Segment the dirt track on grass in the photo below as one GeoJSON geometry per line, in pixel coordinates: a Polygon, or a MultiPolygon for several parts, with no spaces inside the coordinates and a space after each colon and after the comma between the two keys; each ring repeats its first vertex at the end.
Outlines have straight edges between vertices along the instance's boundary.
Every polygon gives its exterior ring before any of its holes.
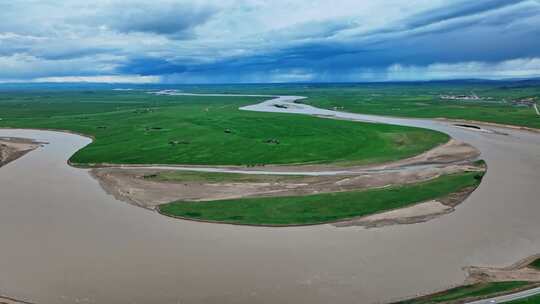
{"type": "MultiPolygon", "coordinates": [[[[293,169],[299,175],[275,175],[280,173],[267,167],[264,171],[256,171],[257,175],[253,175],[253,179],[246,182],[216,182],[193,181],[179,182],[156,181],[145,177],[159,174],[164,172],[185,171],[172,168],[166,169],[158,169],[131,167],[108,167],[91,169],[91,173],[105,190],[116,198],[139,206],[151,209],[160,204],[178,200],[201,201],[250,197],[305,195],[318,193],[347,191],[413,183],[435,178],[443,174],[450,174],[465,171],[480,170],[472,164],[471,160],[479,155],[478,151],[469,145],[452,140],[447,143],[415,157],[381,165],[357,167],[339,167],[340,171],[333,174],[325,174],[317,175],[315,165],[297,166],[285,172],[291,173],[293,169]],[[275,174],[265,175],[270,172],[275,174]],[[310,175],[301,175],[305,173],[310,175]]],[[[233,167],[225,172],[237,172],[233,167]]]]}
{"type": "MultiPolygon", "coordinates": [[[[148,178],[170,173],[181,174],[183,170],[139,168],[113,167],[95,168],[90,171],[91,175],[98,180],[103,189],[117,199],[144,208],[155,210],[157,206],[174,201],[207,201],[253,197],[301,196],[323,193],[361,190],[417,183],[436,178],[442,175],[468,171],[485,171],[483,167],[474,164],[472,160],[479,155],[478,151],[469,145],[451,139],[449,142],[415,157],[381,165],[357,167],[340,167],[340,171],[332,174],[325,170],[323,175],[318,175],[314,165],[303,166],[295,166],[294,171],[300,175],[276,175],[276,171],[263,171],[271,174],[250,174],[248,179],[239,181],[235,180],[215,182],[202,180],[191,180],[183,178],[181,182],[148,178]]],[[[378,227],[397,224],[409,224],[426,221],[453,211],[455,206],[463,201],[475,188],[472,188],[436,201],[425,202],[410,207],[352,220],[348,220],[335,226],[348,226],[353,225],[371,227],[378,227]]],[[[228,172],[235,172],[234,168],[228,168],[228,172]]]]}

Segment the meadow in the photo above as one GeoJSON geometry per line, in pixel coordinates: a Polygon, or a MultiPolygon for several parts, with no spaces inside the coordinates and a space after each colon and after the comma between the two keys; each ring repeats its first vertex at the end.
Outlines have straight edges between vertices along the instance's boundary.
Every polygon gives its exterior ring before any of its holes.
{"type": "Polygon", "coordinates": [[[375,87],[370,89],[337,91],[314,95],[307,102],[318,107],[333,109],[334,108],[349,112],[405,117],[460,119],[521,126],[535,128],[540,128],[540,117],[532,107],[512,105],[512,100],[517,99],[540,96],[540,87],[513,89],[507,89],[479,86],[455,86],[401,87],[397,86],[384,88],[375,87]],[[440,98],[440,95],[450,94],[455,95],[471,95],[472,93],[487,99],[479,100],[449,100],[440,98]]]}
{"type": "Polygon", "coordinates": [[[386,188],[344,192],[326,193],[302,196],[249,198],[222,200],[203,202],[191,202],[183,201],[160,205],[159,210],[162,214],[190,219],[212,221],[224,223],[252,225],[269,225],[278,226],[319,224],[368,215],[384,211],[401,208],[417,203],[441,197],[461,190],[467,187],[477,186],[481,179],[481,174],[472,172],[442,176],[433,180],[409,185],[397,186],[386,188]]]}
{"type": "Polygon", "coordinates": [[[536,128],[540,128],[540,117],[532,107],[515,105],[511,102],[516,99],[535,98],[536,102],[540,107],[540,80],[516,81],[472,81],[411,82],[395,83],[323,84],[248,85],[200,87],[196,90],[235,93],[248,91],[257,93],[307,96],[305,103],[319,107],[357,113],[403,117],[460,119],[480,121],[536,128]],[[454,100],[442,99],[440,95],[472,95],[472,93],[483,99],[477,100],[454,100]]]}
{"type": "Polygon", "coordinates": [[[506,303],[508,304],[536,304],[540,303],[540,295],[537,295],[526,298],[509,302],[506,303]]]}
{"type": "Polygon", "coordinates": [[[71,157],[70,163],[83,166],[102,163],[135,164],[259,165],[276,164],[334,163],[341,164],[366,164],[389,161],[413,156],[448,141],[448,136],[433,131],[406,127],[331,120],[297,115],[249,112],[237,110],[241,106],[258,102],[264,98],[239,97],[154,96],[144,90],[132,91],[117,91],[101,89],[87,90],[29,90],[22,92],[9,90],[0,92],[0,127],[66,130],[91,136],[95,141],[71,157]]]}

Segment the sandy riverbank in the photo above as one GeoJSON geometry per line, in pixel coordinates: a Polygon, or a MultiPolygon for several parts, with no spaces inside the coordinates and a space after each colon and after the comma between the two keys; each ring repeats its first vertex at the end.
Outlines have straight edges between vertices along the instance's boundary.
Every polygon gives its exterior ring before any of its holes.
{"type": "Polygon", "coordinates": [[[530,267],[531,263],[540,258],[540,253],[521,260],[509,266],[500,268],[496,267],[483,267],[473,266],[465,268],[469,275],[466,283],[490,282],[519,281],[540,282],[540,270],[530,267]]]}
{"type": "Polygon", "coordinates": [[[420,203],[412,206],[388,211],[341,222],[334,224],[336,227],[361,226],[368,228],[376,228],[393,225],[413,224],[418,223],[425,222],[438,217],[455,211],[455,207],[462,203],[477,187],[469,187],[459,191],[438,199],[420,203]]]}
{"type": "Polygon", "coordinates": [[[481,126],[494,127],[506,129],[511,129],[516,130],[527,131],[536,133],[540,133],[540,129],[522,126],[513,125],[489,122],[472,120],[458,119],[452,119],[439,117],[434,119],[436,120],[453,123],[463,123],[477,125],[481,126]]]}
{"type": "Polygon", "coordinates": [[[43,143],[36,142],[32,140],[28,139],[18,138],[4,137],[0,137],[0,167],[1,167],[23,156],[27,153],[36,149],[42,145],[43,143]]]}
{"type": "MultiPolygon", "coordinates": [[[[299,196],[323,193],[361,190],[417,183],[436,178],[443,175],[469,171],[485,171],[484,167],[474,164],[473,160],[480,154],[475,148],[452,139],[447,143],[415,157],[381,165],[340,168],[339,174],[311,175],[317,172],[312,165],[305,166],[310,175],[249,175],[248,179],[239,181],[232,179],[217,182],[184,178],[180,181],[167,181],[151,178],[163,174],[182,174],[183,170],[115,167],[95,168],[90,171],[91,175],[98,180],[103,189],[117,199],[145,208],[154,210],[157,206],[174,201],[206,201],[253,197],[299,196]]],[[[434,201],[426,202],[400,210],[396,210],[358,219],[344,221],[343,226],[354,225],[372,227],[377,227],[395,224],[409,224],[425,221],[453,211],[455,206],[462,202],[474,189],[468,189],[461,193],[434,201]]],[[[296,167],[295,170],[300,171],[304,167],[296,167]]]]}
{"type": "Polygon", "coordinates": [[[0,304],[32,304],[34,303],[19,300],[12,298],[4,296],[0,296],[0,304]]]}
{"type": "MultiPolygon", "coordinates": [[[[540,270],[531,266],[531,263],[540,258],[540,254],[536,254],[523,259],[507,267],[464,267],[468,273],[468,277],[462,284],[453,288],[467,287],[499,282],[527,282],[527,284],[511,289],[492,293],[488,295],[475,295],[457,300],[448,300],[443,303],[477,303],[477,301],[484,300],[482,303],[502,303],[502,299],[495,299],[498,297],[515,294],[527,290],[532,290],[540,287],[540,270]]],[[[415,302],[429,303],[434,302],[433,298],[439,296],[444,296],[448,293],[452,293],[452,289],[449,289],[411,299],[411,302],[415,302]]],[[[402,302],[391,302],[394,303],[404,303],[402,302]]]]}

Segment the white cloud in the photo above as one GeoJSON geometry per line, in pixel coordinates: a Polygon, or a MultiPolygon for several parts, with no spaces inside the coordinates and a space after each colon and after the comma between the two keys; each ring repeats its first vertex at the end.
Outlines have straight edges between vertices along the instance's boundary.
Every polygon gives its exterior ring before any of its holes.
{"type": "MultiPolygon", "coordinates": [[[[50,46],[57,50],[67,43],[70,48],[89,47],[114,49],[126,54],[140,54],[157,53],[172,58],[181,58],[190,57],[195,62],[206,61],[210,57],[216,60],[233,56],[251,54],[292,44],[297,38],[302,39],[318,24],[325,24],[347,19],[362,30],[369,31],[398,20],[404,16],[442,5],[444,0],[413,0],[406,3],[400,0],[371,1],[341,0],[332,1],[318,0],[289,1],[285,0],[266,1],[258,0],[224,0],[219,2],[207,0],[156,0],[149,6],[147,1],[130,1],[129,6],[121,5],[122,1],[97,0],[90,2],[47,0],[37,1],[12,2],[8,4],[0,4],[0,33],[36,37],[47,39],[32,47],[22,46],[33,55],[38,56],[50,46]],[[117,29],[102,20],[113,20],[127,26],[130,17],[140,19],[140,13],[145,11],[155,19],[159,21],[159,13],[170,19],[171,7],[212,7],[215,12],[207,21],[193,29],[195,35],[188,40],[178,41],[150,33],[138,33],[136,26],[133,30],[125,29],[118,33],[117,29]],[[277,36],[278,31],[289,39],[283,39],[277,36]]],[[[180,13],[176,19],[183,19],[180,13]]]]}
{"type": "Polygon", "coordinates": [[[61,76],[103,74],[113,74],[118,62],[122,60],[122,57],[105,54],[101,54],[79,58],[56,60],[50,60],[38,57],[25,53],[17,53],[7,56],[0,56],[0,78],[29,78],[44,77],[52,75],[57,76],[61,76]]]}
{"type": "Polygon", "coordinates": [[[540,77],[540,57],[532,58],[521,58],[497,62],[479,62],[475,61],[471,62],[449,63],[436,63],[424,66],[416,66],[396,64],[389,67],[386,71],[386,80],[398,81],[417,80],[457,79],[464,78],[500,79],[509,78],[532,77],[540,77]]]}
{"type": "Polygon", "coordinates": [[[478,0],[473,3],[465,0],[333,0],[220,0],[134,0],[128,2],[117,0],[71,1],[57,0],[0,1],[0,80],[49,78],[84,77],[104,75],[170,73],[160,78],[189,82],[236,81],[327,81],[403,79],[426,79],[450,77],[525,77],[538,74],[537,68],[517,69],[518,63],[495,63],[471,62],[449,64],[444,61],[487,60],[499,61],[508,58],[532,57],[521,63],[531,66],[531,61],[540,56],[537,42],[540,11],[539,1],[529,0],[495,10],[477,10],[481,13],[461,14],[417,27],[409,25],[415,18],[448,14],[449,8],[468,6],[490,7],[490,3],[504,1],[478,0]],[[140,63],[150,59],[185,68],[186,74],[173,75],[180,72],[165,66],[153,70],[150,63],[147,69],[129,69],[130,64],[140,63]],[[438,32],[455,31],[452,41],[439,39],[438,32]],[[465,29],[469,24],[489,30],[469,34],[465,29]],[[433,38],[422,41],[417,37],[431,33],[433,38]],[[425,66],[417,65],[431,62],[441,62],[425,66]],[[394,61],[402,64],[387,68],[394,61]],[[232,62],[228,69],[223,67],[232,62]]]}

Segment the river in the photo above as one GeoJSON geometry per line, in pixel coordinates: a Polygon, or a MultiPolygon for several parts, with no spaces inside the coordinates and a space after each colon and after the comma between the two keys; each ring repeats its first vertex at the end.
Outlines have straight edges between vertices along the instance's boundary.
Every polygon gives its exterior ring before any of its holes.
{"type": "MultiPolygon", "coordinates": [[[[0,136],[32,138],[49,144],[0,169],[0,293],[41,304],[73,303],[371,303],[387,301],[442,289],[461,283],[466,275],[461,268],[471,265],[505,266],[540,251],[540,134],[515,130],[501,130],[509,135],[474,131],[455,127],[445,122],[416,119],[402,119],[327,111],[306,106],[289,104],[289,109],[275,108],[272,101],[246,108],[250,110],[335,115],[345,118],[383,122],[424,127],[445,132],[478,148],[489,167],[481,186],[452,213],[425,223],[369,229],[358,227],[335,227],[331,225],[284,228],[249,227],[178,220],[118,201],[105,193],[87,171],[68,166],[65,161],[76,151],[89,143],[90,139],[72,134],[48,131],[0,129],[0,136]]],[[[283,97],[278,102],[291,100],[283,97]]]]}

